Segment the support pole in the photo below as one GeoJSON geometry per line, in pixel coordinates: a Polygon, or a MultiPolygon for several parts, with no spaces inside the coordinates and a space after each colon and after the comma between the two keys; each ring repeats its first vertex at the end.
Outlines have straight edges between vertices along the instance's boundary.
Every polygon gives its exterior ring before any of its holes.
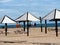
{"type": "Polygon", "coordinates": [[[29,21],[27,19],[27,36],[29,36],[29,27],[28,23],[29,21]]]}
{"type": "Polygon", "coordinates": [[[57,20],[55,20],[55,24],[56,24],[55,28],[56,32],[56,37],[58,37],[58,29],[57,24],[57,20]]]}
{"type": "Polygon", "coordinates": [[[28,11],[27,13],[27,36],[29,36],[29,26],[28,15],[28,11]]]}
{"type": "Polygon", "coordinates": [[[25,20],[24,22],[24,32],[25,30],[25,20]]]}
{"type": "Polygon", "coordinates": [[[45,34],[47,34],[47,20],[45,20],[45,34]]]}
{"type": "Polygon", "coordinates": [[[7,36],[7,23],[5,23],[5,36],[7,36]]]}
{"type": "Polygon", "coordinates": [[[42,27],[42,20],[40,16],[40,22],[41,28],[41,32],[43,32],[42,27]]]}

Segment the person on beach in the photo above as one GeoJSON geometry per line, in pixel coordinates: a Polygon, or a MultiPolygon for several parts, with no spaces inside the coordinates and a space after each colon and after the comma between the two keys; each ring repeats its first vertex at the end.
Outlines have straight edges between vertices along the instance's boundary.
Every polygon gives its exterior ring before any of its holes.
{"type": "Polygon", "coordinates": [[[17,23],[16,26],[16,28],[19,28],[20,26],[21,25],[17,23]]]}
{"type": "Polygon", "coordinates": [[[36,26],[36,23],[34,23],[34,26],[36,26]]]}

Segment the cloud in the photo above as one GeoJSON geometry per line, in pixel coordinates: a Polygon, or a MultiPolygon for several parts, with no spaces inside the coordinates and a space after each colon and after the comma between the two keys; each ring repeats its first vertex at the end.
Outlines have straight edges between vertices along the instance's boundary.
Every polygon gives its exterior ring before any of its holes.
{"type": "Polygon", "coordinates": [[[34,0],[30,0],[28,1],[32,1],[34,0]]]}
{"type": "Polygon", "coordinates": [[[50,2],[54,2],[56,0],[39,0],[42,2],[48,2],[46,3],[50,2]]]}
{"type": "Polygon", "coordinates": [[[29,5],[34,6],[39,6],[39,3],[32,3],[29,5]]]}
{"type": "Polygon", "coordinates": [[[6,4],[4,5],[11,6],[29,6],[26,4],[6,4]]]}
{"type": "Polygon", "coordinates": [[[38,17],[42,15],[36,11],[30,11],[32,15],[36,15],[34,16],[38,17]]]}
{"type": "Polygon", "coordinates": [[[4,3],[12,1],[13,0],[0,0],[0,3],[4,3]]]}
{"type": "Polygon", "coordinates": [[[5,11],[2,9],[0,9],[0,12],[5,11]]]}
{"type": "Polygon", "coordinates": [[[6,13],[4,14],[9,13],[20,13],[15,9],[0,9],[0,13],[6,13]]]}
{"type": "Polygon", "coordinates": [[[0,9],[0,18],[4,16],[5,15],[7,15],[12,18],[14,19],[18,18],[16,17],[21,14],[18,10],[14,9],[0,9]]]}

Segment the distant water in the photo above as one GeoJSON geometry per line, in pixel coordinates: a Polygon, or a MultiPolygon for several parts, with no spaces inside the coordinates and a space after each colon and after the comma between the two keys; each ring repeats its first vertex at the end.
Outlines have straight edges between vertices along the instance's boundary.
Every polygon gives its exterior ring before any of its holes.
{"type": "MultiPolygon", "coordinates": [[[[8,28],[16,28],[16,24],[12,24],[14,25],[7,25],[8,28]]],[[[55,24],[53,23],[49,23],[51,24],[47,24],[47,27],[55,27],[55,24]]],[[[41,25],[40,24],[36,24],[36,26],[31,26],[34,27],[40,27],[41,25]]],[[[0,25],[0,28],[4,28],[6,26],[4,25],[0,25]]],[[[60,27],[60,23],[58,23],[58,27],[60,27]]],[[[44,25],[46,24],[42,24],[42,27],[46,26],[44,25]]],[[[21,27],[24,27],[22,24],[21,27]]],[[[25,26],[26,28],[26,25],[25,26]]]]}

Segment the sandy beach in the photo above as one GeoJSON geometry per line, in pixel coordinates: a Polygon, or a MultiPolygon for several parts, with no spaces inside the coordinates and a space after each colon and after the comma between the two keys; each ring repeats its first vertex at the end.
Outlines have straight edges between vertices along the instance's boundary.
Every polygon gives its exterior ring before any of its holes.
{"type": "Polygon", "coordinates": [[[58,32],[59,34],[58,38],[57,36],[56,38],[55,31],[48,28],[48,33],[46,35],[43,27],[43,32],[41,32],[40,28],[31,28],[29,29],[30,33],[29,31],[29,35],[28,37],[25,30],[25,32],[21,31],[23,30],[23,28],[8,28],[8,34],[9,35],[5,36],[4,31],[6,29],[0,29],[0,45],[60,45],[60,31],[58,32]],[[17,32],[17,30],[18,30],[22,32],[17,32]]]}

